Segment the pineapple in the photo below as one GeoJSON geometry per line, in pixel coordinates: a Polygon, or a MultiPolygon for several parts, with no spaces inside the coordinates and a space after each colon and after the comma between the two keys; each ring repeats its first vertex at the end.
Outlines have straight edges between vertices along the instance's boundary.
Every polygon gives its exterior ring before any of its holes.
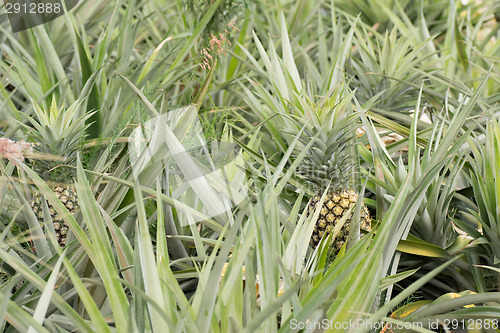
{"type": "MultiPolygon", "coordinates": [[[[72,215],[74,215],[78,206],[78,200],[76,192],[72,187],[57,185],[51,189],[56,196],[64,205],[72,215]]],[[[48,206],[55,232],[58,242],[61,247],[65,247],[68,227],[63,220],[49,203],[48,206]]],[[[34,194],[31,204],[31,206],[38,220],[43,223],[44,220],[43,215],[42,196],[37,190],[34,194]]]]}
{"type": "MultiPolygon", "coordinates": [[[[78,207],[78,200],[75,189],[70,185],[75,180],[75,168],[68,167],[75,164],[80,141],[87,127],[86,121],[92,114],[88,114],[81,116],[76,115],[80,104],[79,100],[66,109],[58,109],[54,98],[49,109],[42,108],[33,102],[36,119],[26,115],[33,128],[26,125],[22,125],[29,130],[28,134],[30,138],[36,145],[36,151],[52,158],[48,158],[33,160],[33,168],[51,188],[53,192],[71,214],[75,214],[78,207]],[[58,157],[55,161],[54,157],[58,157]]],[[[49,203],[47,203],[58,242],[61,247],[65,246],[68,227],[62,218],[49,203]]],[[[31,206],[37,218],[44,227],[43,202],[44,198],[38,190],[33,195],[31,206]]]]}
{"type": "MultiPolygon", "coordinates": [[[[299,172],[315,190],[316,194],[312,197],[306,209],[307,216],[313,214],[324,192],[327,192],[310,240],[311,247],[315,248],[325,234],[330,233],[335,225],[346,215],[349,209],[355,205],[359,197],[348,185],[349,179],[353,172],[354,164],[350,150],[352,145],[348,135],[350,133],[348,129],[349,119],[345,118],[332,125],[325,125],[317,124],[305,129],[300,138],[301,143],[305,146],[309,141],[314,140],[312,147],[308,150],[307,154],[299,168],[299,172]],[[311,135],[312,131],[319,134],[315,136],[311,135]]],[[[336,254],[348,239],[350,222],[354,209],[344,224],[333,245],[332,253],[336,254]]],[[[360,229],[367,231],[371,230],[371,221],[367,207],[363,205],[361,210],[360,221],[360,229]]]]}
{"type": "MultiPolygon", "coordinates": [[[[354,191],[344,188],[336,191],[330,190],[327,194],[311,237],[310,244],[315,248],[325,233],[331,232],[334,225],[339,222],[349,209],[357,203],[358,196],[354,191]]],[[[338,252],[347,239],[349,232],[349,228],[350,216],[338,235],[334,244],[335,252],[338,252]]],[[[361,229],[368,231],[371,229],[371,225],[369,213],[367,207],[363,205],[361,212],[361,229]]],[[[307,215],[312,215],[316,207],[322,196],[323,192],[319,191],[312,199],[307,208],[307,215]]]]}

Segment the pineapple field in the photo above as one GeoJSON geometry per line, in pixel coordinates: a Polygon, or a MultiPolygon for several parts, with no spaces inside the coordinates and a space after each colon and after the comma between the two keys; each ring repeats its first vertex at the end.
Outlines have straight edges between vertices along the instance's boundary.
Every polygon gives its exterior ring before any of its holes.
{"type": "Polygon", "coordinates": [[[48,1],[65,11],[20,30],[14,23],[11,10],[20,11],[19,1],[7,0],[0,6],[0,332],[356,332],[379,333],[413,332],[500,333],[500,2],[495,0],[317,0],[178,0],[48,1]]]}

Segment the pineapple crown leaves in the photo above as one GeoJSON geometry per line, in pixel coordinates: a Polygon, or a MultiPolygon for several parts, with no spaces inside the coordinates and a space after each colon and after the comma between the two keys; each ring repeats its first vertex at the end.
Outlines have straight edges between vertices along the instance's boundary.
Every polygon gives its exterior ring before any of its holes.
{"type": "Polygon", "coordinates": [[[41,107],[32,100],[34,112],[34,117],[23,113],[22,114],[32,126],[19,122],[27,131],[28,137],[35,143],[36,151],[43,154],[42,156],[34,154],[32,161],[34,169],[46,180],[60,182],[65,182],[70,181],[74,178],[75,169],[66,165],[74,165],[75,163],[81,142],[85,135],[86,130],[90,124],[86,124],[86,120],[92,116],[93,112],[87,113],[82,116],[78,113],[82,100],[80,99],[76,101],[67,108],[61,107],[59,109],[54,98],[49,108],[41,107]],[[63,161],[65,165],[61,165],[61,161],[63,161]]]}
{"type": "MultiPolygon", "coordinates": [[[[355,158],[351,153],[351,149],[355,143],[353,139],[351,128],[354,121],[358,115],[354,114],[340,120],[331,127],[330,124],[321,126],[315,125],[308,128],[307,123],[303,125],[304,129],[299,140],[300,143],[297,148],[297,152],[304,148],[312,139],[314,142],[299,168],[298,173],[308,181],[316,190],[328,188],[332,190],[347,186],[350,177],[356,164],[355,158]],[[315,137],[314,133],[321,133],[315,137]]],[[[300,119],[298,123],[304,123],[304,120],[300,119]]]]}
{"type": "Polygon", "coordinates": [[[58,108],[56,101],[53,98],[50,108],[42,108],[32,100],[36,118],[23,114],[34,128],[32,128],[23,123],[20,124],[30,131],[28,134],[33,142],[38,143],[37,147],[40,152],[56,154],[68,158],[76,157],[76,150],[80,143],[83,134],[90,124],[85,123],[87,119],[91,117],[94,112],[87,113],[82,116],[78,116],[79,107],[81,104],[82,100],[75,101],[72,105],[67,108],[62,107],[58,108]]]}
{"type": "Polygon", "coordinates": [[[310,126],[319,126],[332,127],[342,119],[346,117],[346,111],[354,96],[355,90],[348,92],[347,87],[343,82],[333,87],[330,91],[325,94],[329,97],[323,97],[316,103],[307,95],[300,96],[296,94],[295,96],[298,102],[296,105],[297,113],[301,115],[301,119],[298,119],[298,124],[303,127],[306,123],[310,123],[310,126]]]}

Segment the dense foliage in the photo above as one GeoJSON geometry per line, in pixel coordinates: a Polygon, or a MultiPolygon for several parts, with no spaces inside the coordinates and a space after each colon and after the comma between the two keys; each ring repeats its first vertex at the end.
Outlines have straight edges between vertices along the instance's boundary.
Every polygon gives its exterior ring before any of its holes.
{"type": "Polygon", "coordinates": [[[0,287],[0,329],[4,332],[269,332],[329,331],[342,332],[396,332],[398,324],[404,332],[448,332],[463,324],[473,332],[498,332],[500,317],[500,5],[499,1],[247,0],[109,1],[85,0],[59,19],[13,34],[6,15],[0,16],[0,266],[3,283],[0,287]],[[335,223],[326,229],[327,214],[336,214],[335,223]],[[336,207],[327,213],[321,208],[330,203],[336,207]],[[311,247],[311,235],[322,239],[311,247]]]}

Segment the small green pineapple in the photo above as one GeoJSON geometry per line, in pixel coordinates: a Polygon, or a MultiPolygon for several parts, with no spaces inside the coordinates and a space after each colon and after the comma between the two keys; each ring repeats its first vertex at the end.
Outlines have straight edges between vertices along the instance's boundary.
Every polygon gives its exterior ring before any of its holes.
{"type": "MultiPolygon", "coordinates": [[[[64,205],[73,216],[75,214],[78,207],[78,200],[76,192],[73,188],[68,185],[63,187],[59,185],[51,189],[56,196],[64,205]]],[[[48,204],[49,212],[51,216],[55,232],[59,245],[62,247],[66,245],[66,237],[69,228],[60,215],[55,210],[52,205],[48,204]]],[[[31,206],[36,216],[40,222],[44,222],[42,201],[43,197],[40,192],[36,191],[31,202],[31,206]]]]}
{"type": "MultiPolygon", "coordinates": [[[[80,101],[74,102],[68,109],[58,107],[54,98],[49,109],[42,108],[33,101],[35,117],[26,116],[33,127],[24,125],[31,140],[36,144],[35,151],[49,158],[39,159],[33,159],[33,168],[49,185],[56,196],[71,214],[75,214],[78,208],[78,200],[75,189],[71,186],[75,179],[75,169],[70,166],[76,166],[76,159],[80,144],[88,125],[86,121],[92,114],[78,115],[80,101]]],[[[47,203],[59,245],[65,247],[68,227],[62,218],[48,202],[47,203]]],[[[33,195],[31,206],[36,216],[43,226],[45,222],[43,214],[43,196],[37,189],[33,195]]]]}

